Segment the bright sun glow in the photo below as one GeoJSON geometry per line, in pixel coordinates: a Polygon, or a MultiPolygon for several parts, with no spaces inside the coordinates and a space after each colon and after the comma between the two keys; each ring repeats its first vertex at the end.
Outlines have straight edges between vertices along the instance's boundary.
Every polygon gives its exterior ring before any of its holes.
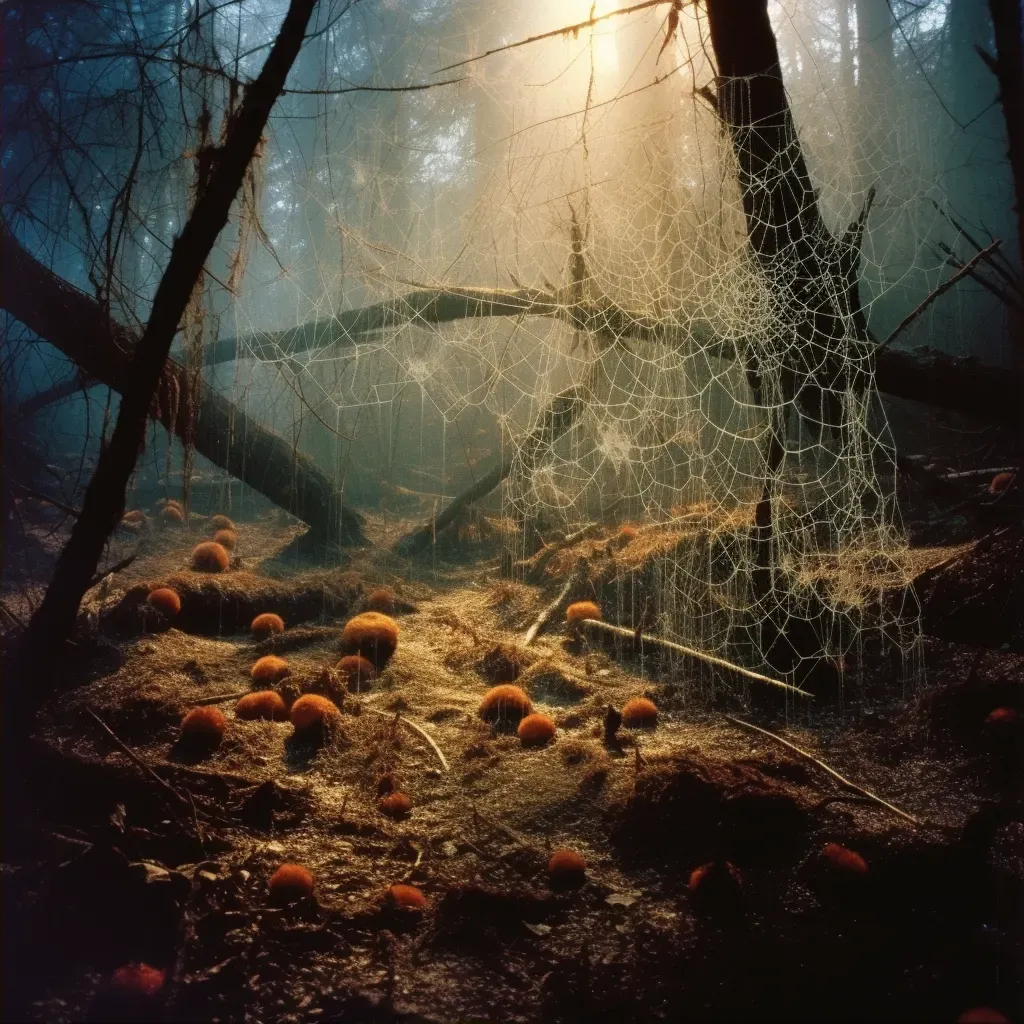
{"type": "MultiPolygon", "coordinates": [[[[616,18],[597,24],[592,30],[594,61],[595,69],[600,72],[610,73],[618,70],[618,51],[615,37],[616,29],[616,18]]],[[[595,15],[598,16],[610,12],[616,8],[615,0],[601,0],[596,4],[595,15]]]]}
{"type": "MultiPolygon", "coordinates": [[[[581,39],[592,42],[594,67],[597,73],[606,75],[617,71],[619,65],[616,34],[620,19],[613,18],[602,22],[587,30],[588,36],[581,33],[581,39]]],[[[596,4],[589,0],[575,4],[573,22],[583,22],[594,16],[599,17],[612,11],[618,6],[614,0],[599,0],[596,4]]]]}

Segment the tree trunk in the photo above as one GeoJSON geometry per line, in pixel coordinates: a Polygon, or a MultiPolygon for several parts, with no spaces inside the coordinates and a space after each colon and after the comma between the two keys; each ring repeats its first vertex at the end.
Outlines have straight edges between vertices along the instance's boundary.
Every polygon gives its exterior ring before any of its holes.
{"type": "Polygon", "coordinates": [[[53,579],[25,634],[24,642],[30,665],[39,673],[52,654],[73,633],[79,605],[89,585],[108,539],[124,513],[125,493],[144,440],[148,415],[163,376],[172,341],[211,250],[230,213],[230,209],[260,140],[269,116],[302,43],[316,0],[292,0],[277,38],[257,79],[249,86],[236,116],[231,117],[224,144],[211,154],[213,167],[186,225],[172,248],[171,257],[156,292],[147,326],[131,357],[116,424],[108,444],[102,450],[93,476],[86,490],[82,509],[56,565],[53,579]]]}
{"type": "MultiPolygon", "coordinates": [[[[1019,0],[988,0],[993,23],[996,51],[995,59],[989,65],[996,76],[1007,129],[1008,156],[1014,181],[1019,253],[1019,259],[1024,265],[1024,51],[1022,13],[1019,0]]],[[[1018,397],[1010,407],[1016,409],[1017,448],[1024,447],[1024,403],[1019,399],[1024,385],[1024,314],[1018,306],[1009,308],[1013,367],[1013,375],[1007,375],[1018,397]]]]}
{"type": "MultiPolygon", "coordinates": [[[[342,504],[332,479],[282,437],[265,428],[204,383],[200,384],[191,442],[196,451],[306,523],[323,539],[362,542],[361,517],[342,504]]],[[[0,222],[3,268],[0,278],[0,306],[73,361],[88,376],[120,393],[126,387],[130,358],[139,338],[128,327],[107,318],[99,305],[36,261],[0,222]]],[[[156,401],[150,411],[168,430],[183,436],[190,418],[175,397],[187,402],[186,370],[179,363],[167,360],[156,401]]]]}
{"type": "Polygon", "coordinates": [[[749,345],[744,357],[746,375],[755,403],[765,409],[771,427],[765,455],[765,485],[755,512],[755,540],[758,568],[755,589],[762,594],[770,587],[769,572],[773,559],[773,497],[779,491],[785,454],[785,418],[788,407],[795,403],[811,425],[840,434],[845,431],[843,393],[864,391],[867,385],[867,333],[859,297],[860,239],[867,210],[841,241],[832,236],[822,219],[784,87],[776,41],[768,15],[767,0],[708,0],[706,9],[717,66],[717,110],[733,144],[750,247],[768,287],[780,302],[779,343],[786,346],[783,352],[768,354],[781,359],[781,396],[769,404],[759,351],[749,345]]]}
{"type": "MultiPolygon", "coordinates": [[[[1024,260],[1024,45],[1022,41],[1022,14],[1019,0],[988,0],[994,28],[996,53],[992,67],[999,85],[999,95],[1006,121],[1008,141],[1008,156],[1014,180],[1017,222],[1021,259],[1024,260]]],[[[1017,339],[1019,344],[1024,345],[1024,339],[1017,339]]]]}

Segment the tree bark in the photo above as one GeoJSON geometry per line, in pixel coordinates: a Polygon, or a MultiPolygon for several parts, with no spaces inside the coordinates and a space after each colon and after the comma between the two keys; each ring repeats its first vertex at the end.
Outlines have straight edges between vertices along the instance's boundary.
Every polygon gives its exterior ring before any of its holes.
{"type": "MultiPolygon", "coordinates": [[[[1007,130],[1008,147],[1007,153],[1014,182],[1019,261],[1024,264],[1024,50],[1022,14],[1020,0],[988,0],[993,23],[996,53],[994,60],[985,60],[996,77],[1007,130]]],[[[1024,385],[1024,313],[1018,305],[1009,307],[1013,373],[1007,376],[1018,397],[1011,407],[1017,411],[1014,420],[1018,450],[1024,449],[1024,403],[1019,399],[1024,385]]]]}
{"type": "Polygon", "coordinates": [[[24,650],[38,677],[55,649],[72,635],[81,599],[96,569],[107,539],[123,515],[126,489],[144,439],[148,415],[162,377],[172,341],[213,244],[228,219],[230,209],[288,73],[301,46],[316,0],[292,0],[272,49],[259,76],[248,89],[236,116],[231,117],[224,145],[215,151],[211,173],[179,238],[174,242],[169,263],[158,287],[147,326],[132,355],[117,421],[109,442],[102,451],[84,497],[82,511],[57,562],[51,583],[24,636],[24,650]]]}
{"type": "MultiPolygon", "coordinates": [[[[194,416],[181,406],[189,397],[185,368],[172,360],[166,361],[157,399],[150,411],[168,430],[185,439],[187,423],[194,421],[191,441],[196,451],[306,523],[319,538],[357,543],[363,540],[360,516],[342,503],[332,479],[284,438],[270,431],[201,381],[194,416]]],[[[0,221],[3,272],[0,276],[0,306],[73,361],[88,377],[121,393],[127,385],[129,364],[139,337],[129,328],[108,318],[98,303],[68,284],[31,256],[0,221]]]]}
{"type": "Polygon", "coordinates": [[[859,299],[860,241],[873,192],[863,213],[840,241],[824,225],[785,90],[775,36],[770,22],[766,0],[707,0],[707,14],[717,69],[717,112],[733,144],[750,248],[771,293],[778,298],[780,352],[768,354],[769,360],[780,359],[781,401],[768,402],[760,350],[750,345],[744,355],[744,366],[754,403],[764,408],[771,426],[764,456],[764,490],[755,511],[754,541],[757,553],[756,591],[762,595],[770,589],[770,568],[773,563],[773,504],[785,458],[785,423],[787,408],[795,403],[812,427],[842,435],[845,430],[843,392],[863,392],[869,383],[867,330],[859,299]]]}

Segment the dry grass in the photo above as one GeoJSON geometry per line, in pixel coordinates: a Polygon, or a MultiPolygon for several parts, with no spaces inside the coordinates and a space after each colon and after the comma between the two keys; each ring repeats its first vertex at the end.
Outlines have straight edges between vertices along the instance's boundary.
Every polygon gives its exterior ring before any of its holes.
{"type": "MultiPolygon", "coordinates": [[[[180,719],[195,701],[247,689],[255,648],[245,637],[254,614],[272,609],[293,624],[324,619],[288,657],[296,689],[313,689],[337,661],[340,628],[363,597],[358,576],[319,570],[274,580],[250,568],[210,578],[166,569],[188,556],[186,537],[137,567],[111,621],[131,623],[122,634],[123,663],[46,712],[45,733],[56,751],[76,764],[112,764],[130,774],[137,772],[100,731],[82,727],[85,707],[95,711],[148,764],[191,794],[200,808],[224,816],[225,861],[252,874],[247,888],[232,880],[231,898],[241,915],[265,906],[268,880],[283,860],[302,865],[316,877],[316,899],[345,941],[333,935],[313,952],[297,945],[285,956],[289,980],[273,993],[291,1006],[297,969],[315,968],[362,991],[375,991],[385,970],[363,936],[382,931],[384,896],[396,884],[414,885],[427,905],[417,963],[401,959],[397,976],[409,978],[411,1005],[454,1021],[487,1012],[509,1020],[538,1015],[532,961],[539,938],[522,925],[551,918],[548,899],[601,895],[573,905],[546,943],[568,962],[579,958],[579,942],[606,935],[628,947],[639,934],[632,918],[605,902],[604,894],[643,892],[642,920],[669,922],[660,942],[693,930],[690,907],[678,895],[689,875],[725,849],[740,871],[788,870],[832,841],[863,851],[874,868],[875,850],[906,842],[904,826],[859,805],[815,806],[832,787],[807,765],[709,716],[706,705],[659,695],[659,729],[641,737],[639,754],[602,747],[603,710],[651,689],[652,682],[594,652],[573,651],[556,631],[540,637],[518,679],[536,711],[558,722],[557,742],[525,750],[515,735],[495,735],[476,713],[490,683],[478,669],[500,644],[517,651],[516,636],[544,601],[538,589],[524,584],[440,585],[426,571],[413,587],[422,610],[401,618],[401,643],[370,691],[342,696],[338,730],[323,743],[303,744],[286,721],[238,721],[232,700],[220,706],[228,723],[221,745],[190,773],[174,756],[180,719]],[[181,587],[182,613],[174,628],[146,634],[136,615],[157,582],[181,587]],[[559,846],[578,852],[587,863],[585,889],[576,895],[548,893],[545,865],[559,846]],[[405,817],[382,813],[378,781],[387,774],[392,791],[409,795],[415,811],[405,817]],[[446,773],[423,740],[400,726],[398,714],[428,730],[452,766],[446,773]],[[530,983],[516,986],[474,957],[485,948],[496,949],[495,960],[530,983]],[[472,936],[473,952],[454,963],[437,951],[463,934],[472,936]],[[506,921],[514,942],[486,948],[506,921]],[[271,822],[274,832],[254,830],[251,821],[271,822]],[[453,968],[465,984],[450,983],[453,968]]],[[[969,794],[930,791],[921,773],[859,761],[855,745],[834,736],[822,756],[916,812],[959,824],[969,794]]],[[[194,975],[242,953],[232,945],[195,950],[194,975]]],[[[615,560],[641,545],[662,543],[642,528],[615,560]]],[[[803,746],[821,750],[815,735],[793,729],[786,733],[803,746]]],[[[376,566],[365,566],[366,579],[381,579],[376,566]]]]}

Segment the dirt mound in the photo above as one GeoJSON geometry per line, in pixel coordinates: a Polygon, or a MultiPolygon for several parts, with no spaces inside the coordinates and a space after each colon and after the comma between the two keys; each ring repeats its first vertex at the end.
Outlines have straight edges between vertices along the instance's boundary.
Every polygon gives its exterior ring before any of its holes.
{"type": "Polygon", "coordinates": [[[147,606],[146,599],[150,591],[159,586],[171,587],[181,599],[181,611],[173,619],[173,626],[185,632],[207,635],[220,635],[247,632],[254,616],[267,612],[277,613],[289,624],[344,615],[359,601],[363,586],[358,576],[352,573],[324,571],[305,573],[287,580],[274,579],[239,569],[215,576],[196,572],[180,572],[131,587],[102,618],[103,629],[127,635],[157,631],[168,623],[167,619],[147,606]]]}
{"type": "Polygon", "coordinates": [[[523,649],[509,643],[499,643],[490,649],[474,666],[476,672],[491,684],[515,682],[531,660],[531,656],[523,649]]]}
{"type": "Polygon", "coordinates": [[[811,801],[792,785],[735,762],[689,754],[668,754],[651,758],[647,768],[638,774],[632,792],[609,807],[615,842],[630,850],[637,847],[700,859],[723,856],[742,865],[772,862],[793,854],[803,841],[815,820],[811,801]]]}
{"type": "Polygon", "coordinates": [[[921,602],[925,631],[931,635],[947,640],[978,646],[995,647],[1006,645],[1013,651],[1024,651],[1024,526],[1016,525],[995,531],[962,554],[921,574],[914,583],[921,602]]]}

